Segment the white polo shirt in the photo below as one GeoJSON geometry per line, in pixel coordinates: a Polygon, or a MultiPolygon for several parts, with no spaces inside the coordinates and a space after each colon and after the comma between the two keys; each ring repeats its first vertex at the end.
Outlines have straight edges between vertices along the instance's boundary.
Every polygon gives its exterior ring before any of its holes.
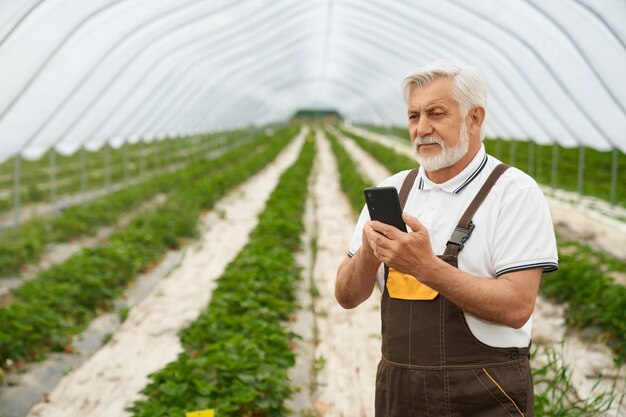
{"type": "MultiPolygon", "coordinates": [[[[558,257],[552,220],[544,195],[534,180],[518,169],[511,167],[498,180],[472,219],[475,227],[471,236],[459,254],[458,265],[460,269],[474,275],[491,279],[510,272],[541,267],[547,273],[558,268],[558,257]]],[[[429,180],[421,167],[407,200],[404,210],[415,217],[428,229],[432,247],[435,254],[442,254],[460,218],[492,171],[501,162],[486,153],[483,145],[480,150],[468,166],[459,174],[445,183],[437,184],[429,180]]],[[[532,318],[521,328],[517,329],[485,321],[465,312],[468,325],[475,337],[485,344],[496,347],[528,347],[531,338],[532,318]]],[[[362,229],[370,214],[364,206],[354,231],[350,245],[348,255],[353,256],[362,244],[362,229]]],[[[399,190],[409,171],[403,171],[384,180],[379,186],[394,186],[399,190]]],[[[384,280],[384,271],[382,265],[378,272],[377,281],[382,289],[384,280]]]]}

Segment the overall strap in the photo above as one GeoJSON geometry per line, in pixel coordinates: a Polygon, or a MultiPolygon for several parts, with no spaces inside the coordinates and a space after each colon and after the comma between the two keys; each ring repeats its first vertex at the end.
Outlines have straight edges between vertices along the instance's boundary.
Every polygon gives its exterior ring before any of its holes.
{"type": "Polygon", "coordinates": [[[400,204],[401,208],[404,209],[409,194],[412,188],[420,168],[415,168],[409,172],[404,181],[399,192],[399,196],[400,204]]]}
{"type": "Polygon", "coordinates": [[[462,216],[450,239],[447,243],[444,255],[448,255],[457,256],[459,252],[463,249],[464,244],[469,238],[474,228],[472,221],[473,216],[491,190],[493,186],[501,176],[510,166],[502,163],[495,167],[483,185],[462,216]]]}

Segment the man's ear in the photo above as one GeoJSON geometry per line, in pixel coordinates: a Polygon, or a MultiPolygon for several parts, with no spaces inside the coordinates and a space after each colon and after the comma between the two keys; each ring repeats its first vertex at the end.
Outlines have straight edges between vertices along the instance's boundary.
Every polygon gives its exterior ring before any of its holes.
{"type": "Polygon", "coordinates": [[[483,123],[485,118],[485,109],[482,107],[476,107],[469,110],[470,121],[468,133],[473,134],[479,134],[483,123]]]}

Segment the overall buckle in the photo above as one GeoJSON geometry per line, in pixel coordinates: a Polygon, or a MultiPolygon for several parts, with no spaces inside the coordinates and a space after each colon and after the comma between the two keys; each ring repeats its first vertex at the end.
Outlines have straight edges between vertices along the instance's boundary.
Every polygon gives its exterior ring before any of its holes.
{"type": "Polygon", "coordinates": [[[459,226],[456,227],[450,239],[447,243],[452,244],[459,246],[459,251],[463,249],[465,243],[470,237],[475,226],[472,221],[470,222],[467,229],[459,226]]]}

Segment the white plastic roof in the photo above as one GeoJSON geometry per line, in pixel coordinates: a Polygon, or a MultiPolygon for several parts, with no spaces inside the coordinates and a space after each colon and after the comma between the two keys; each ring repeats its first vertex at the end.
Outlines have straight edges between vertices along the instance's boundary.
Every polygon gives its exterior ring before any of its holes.
{"type": "Polygon", "coordinates": [[[83,145],[93,150],[108,142],[115,147],[126,141],[148,140],[286,120],[299,108],[335,108],[350,121],[380,124],[405,124],[405,109],[399,87],[401,78],[417,68],[437,58],[449,58],[484,69],[489,85],[487,134],[571,146],[582,144],[602,150],[626,147],[626,1],[622,0],[492,0],[237,0],[0,0],[0,162],[16,154],[35,159],[51,147],[68,154],[83,145]]]}

